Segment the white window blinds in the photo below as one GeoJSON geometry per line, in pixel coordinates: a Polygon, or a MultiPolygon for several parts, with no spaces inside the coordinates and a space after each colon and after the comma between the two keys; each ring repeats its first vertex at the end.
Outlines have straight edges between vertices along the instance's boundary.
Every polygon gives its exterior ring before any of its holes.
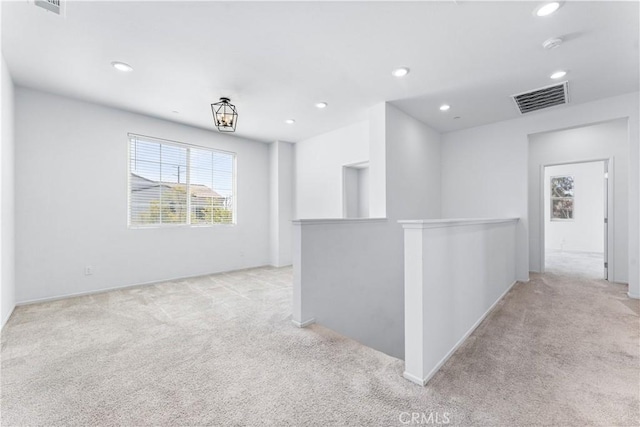
{"type": "Polygon", "coordinates": [[[130,134],[129,145],[129,225],[134,226],[147,227],[178,224],[189,225],[234,224],[234,202],[235,154],[140,136],[130,134]]]}

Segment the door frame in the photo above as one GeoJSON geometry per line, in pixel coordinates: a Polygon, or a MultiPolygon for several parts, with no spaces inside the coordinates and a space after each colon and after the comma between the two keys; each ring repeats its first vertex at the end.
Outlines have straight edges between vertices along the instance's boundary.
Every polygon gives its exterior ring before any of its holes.
{"type": "Polygon", "coordinates": [[[606,180],[605,203],[605,211],[607,220],[604,224],[603,230],[606,240],[604,243],[604,262],[608,268],[604,269],[606,281],[615,282],[614,271],[615,258],[614,237],[615,223],[614,212],[614,190],[615,178],[614,157],[573,161],[541,164],[539,171],[540,174],[539,179],[540,184],[539,188],[540,212],[540,272],[544,274],[546,265],[545,234],[546,234],[545,223],[545,208],[546,204],[545,193],[545,167],[588,163],[603,162],[605,172],[608,178],[602,177],[606,180]]]}
{"type": "Polygon", "coordinates": [[[353,169],[357,170],[367,168],[369,167],[369,161],[367,160],[357,162],[343,165],[342,168],[342,218],[349,218],[348,213],[347,202],[347,178],[346,180],[347,170],[353,169]]]}

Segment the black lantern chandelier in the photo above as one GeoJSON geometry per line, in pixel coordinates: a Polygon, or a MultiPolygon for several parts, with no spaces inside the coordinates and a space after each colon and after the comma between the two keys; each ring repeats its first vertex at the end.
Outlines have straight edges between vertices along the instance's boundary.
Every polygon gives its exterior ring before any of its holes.
{"type": "Polygon", "coordinates": [[[215,124],[220,132],[235,132],[238,114],[235,106],[230,103],[230,98],[222,97],[218,103],[211,104],[211,106],[215,124]]]}

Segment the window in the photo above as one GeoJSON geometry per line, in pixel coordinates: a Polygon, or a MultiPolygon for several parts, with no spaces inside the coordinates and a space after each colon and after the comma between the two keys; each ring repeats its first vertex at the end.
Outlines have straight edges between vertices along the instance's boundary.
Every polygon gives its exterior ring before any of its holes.
{"type": "Polygon", "coordinates": [[[574,216],[574,180],[573,176],[559,176],[557,177],[551,177],[551,220],[573,220],[574,216]]]}
{"type": "Polygon", "coordinates": [[[196,225],[235,224],[235,184],[235,154],[231,153],[129,134],[129,225],[135,227],[148,227],[168,225],[196,225]]]}

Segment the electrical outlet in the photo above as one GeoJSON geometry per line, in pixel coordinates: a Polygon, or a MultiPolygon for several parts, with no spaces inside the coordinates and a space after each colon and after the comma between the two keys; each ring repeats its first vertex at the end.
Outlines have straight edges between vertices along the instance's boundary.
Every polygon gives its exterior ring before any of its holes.
{"type": "Polygon", "coordinates": [[[84,274],[88,276],[89,275],[93,275],[94,270],[93,267],[94,266],[86,266],[85,265],[84,274]]]}

